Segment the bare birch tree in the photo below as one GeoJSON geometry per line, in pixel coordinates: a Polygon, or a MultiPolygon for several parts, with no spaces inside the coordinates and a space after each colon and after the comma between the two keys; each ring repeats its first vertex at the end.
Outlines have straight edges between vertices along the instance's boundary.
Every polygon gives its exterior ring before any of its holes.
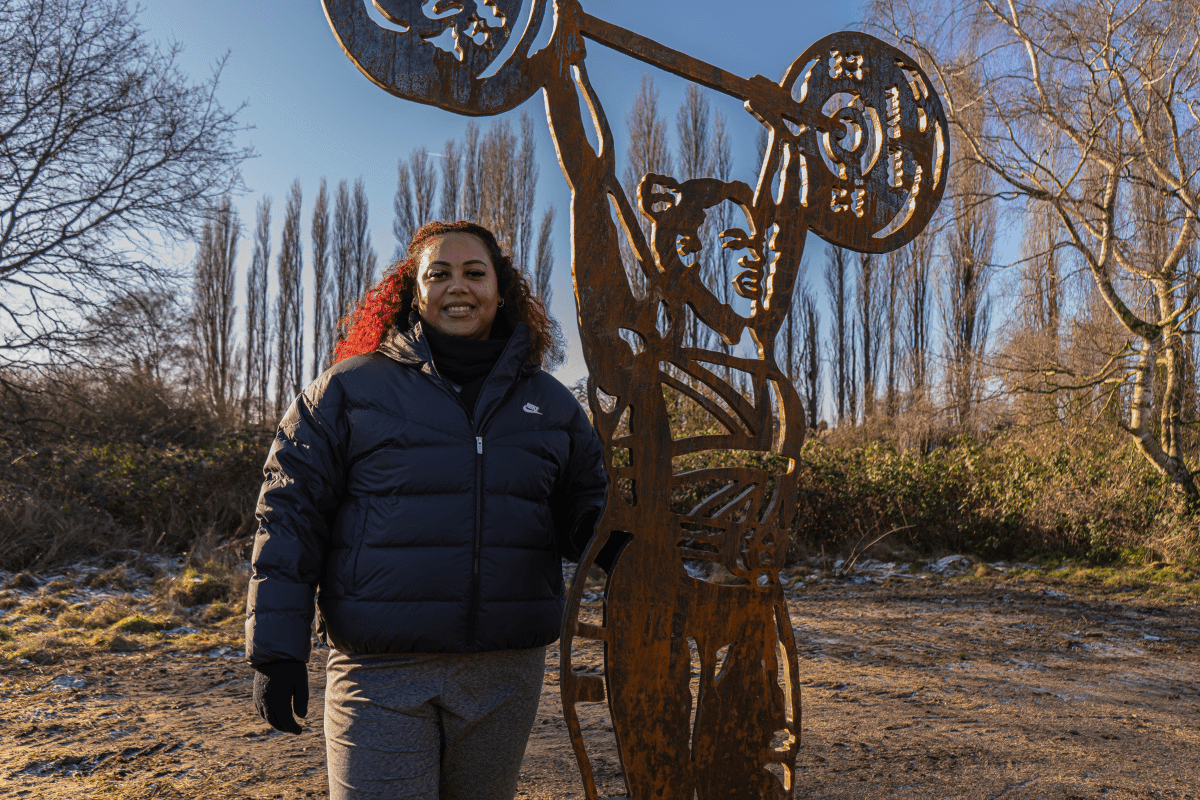
{"type": "Polygon", "coordinates": [[[885,9],[890,30],[920,56],[937,81],[952,125],[960,133],[959,161],[982,165],[1007,192],[1051,208],[1075,257],[1081,260],[1109,311],[1127,332],[1128,355],[1117,354],[1096,373],[1079,375],[1064,365],[1046,365],[1047,383],[1130,386],[1130,399],[1119,424],[1146,459],[1194,503],[1200,500],[1192,473],[1186,464],[1181,413],[1185,363],[1182,340],[1200,284],[1188,261],[1200,218],[1200,7],[1195,0],[1169,2],[1069,0],[1048,4],[947,0],[917,8],[898,3],[885,9]],[[1162,230],[1167,247],[1151,246],[1139,203],[1139,186],[1162,196],[1169,209],[1162,230]],[[989,124],[977,128],[970,124],[972,104],[986,107],[989,124]],[[958,75],[977,75],[979,91],[963,91],[958,75]],[[955,37],[964,26],[974,32],[969,43],[955,37]]]}

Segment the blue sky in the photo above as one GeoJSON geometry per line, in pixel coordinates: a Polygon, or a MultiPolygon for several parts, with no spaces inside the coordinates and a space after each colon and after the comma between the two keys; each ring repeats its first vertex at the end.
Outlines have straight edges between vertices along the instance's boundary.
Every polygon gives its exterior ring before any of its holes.
{"type": "MultiPolygon", "coordinates": [[[[446,138],[460,139],[468,120],[445,111],[397,99],[372,85],[341,52],[318,0],[141,0],[140,24],[163,45],[175,40],[185,46],[179,64],[196,82],[208,76],[219,59],[228,52],[219,95],[226,108],[244,102],[242,143],[253,146],[259,155],[244,166],[247,194],[237,199],[245,233],[239,252],[239,286],[249,262],[255,205],[264,194],[273,197],[273,274],[285,195],[293,180],[300,179],[304,192],[304,243],[308,249],[308,225],[319,180],[363,179],[370,201],[373,242],[383,265],[396,246],[391,231],[397,160],[421,144],[437,154],[446,138]]],[[[833,31],[860,26],[860,0],[835,3],[788,0],[583,0],[585,11],[743,76],[778,76],[810,43],[833,31]]],[[[569,359],[555,374],[568,385],[586,374],[576,332],[569,266],[568,191],[554,157],[540,93],[522,106],[536,121],[540,170],[536,220],[547,203],[558,209],[555,237],[556,261],[552,309],[569,339],[569,359]]],[[[686,82],[594,43],[588,43],[588,70],[617,136],[618,152],[625,153],[624,120],[644,72],[650,72],[661,92],[660,107],[672,128],[686,82]]],[[[755,171],[755,137],[759,126],[736,100],[711,92],[712,105],[726,116],[733,134],[735,175],[750,181],[755,171]]],[[[311,275],[306,251],[306,322],[311,320],[311,275]]],[[[192,255],[183,248],[172,256],[183,265],[192,255]]],[[[239,308],[245,297],[239,288],[239,308]]]]}

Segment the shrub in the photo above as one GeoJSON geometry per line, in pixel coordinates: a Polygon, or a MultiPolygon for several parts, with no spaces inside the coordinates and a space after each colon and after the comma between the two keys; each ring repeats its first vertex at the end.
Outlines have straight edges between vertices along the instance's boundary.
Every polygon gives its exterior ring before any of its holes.
{"type": "MultiPolygon", "coordinates": [[[[226,541],[246,540],[253,532],[253,512],[270,436],[263,433],[230,433],[193,446],[138,440],[93,441],[71,437],[28,444],[0,438],[0,570],[40,569],[117,549],[159,547],[175,553],[185,552],[203,535],[226,541]]],[[[112,570],[106,575],[94,579],[117,587],[121,575],[112,570]]],[[[20,576],[9,582],[20,588],[36,588],[36,582],[27,587],[20,576]]]]}
{"type": "Polygon", "coordinates": [[[900,450],[887,442],[873,441],[857,447],[842,447],[816,442],[806,443],[798,466],[802,491],[793,534],[798,546],[853,550],[883,536],[884,545],[905,547],[921,553],[964,552],[990,558],[1021,557],[1058,553],[1100,562],[1116,558],[1126,547],[1143,546],[1160,552],[1170,548],[1178,558],[1187,558],[1196,543],[1197,522],[1179,514],[1171,487],[1131,446],[1101,436],[1074,434],[1057,442],[1012,438],[979,441],[962,437],[925,455],[916,449],[900,450]]]}

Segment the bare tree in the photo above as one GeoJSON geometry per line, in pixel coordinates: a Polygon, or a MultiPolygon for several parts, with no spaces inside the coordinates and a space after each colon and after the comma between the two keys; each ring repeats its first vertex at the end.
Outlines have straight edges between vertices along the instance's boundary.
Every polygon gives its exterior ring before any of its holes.
{"type": "Polygon", "coordinates": [[[440,211],[441,219],[445,221],[455,221],[462,217],[460,201],[460,178],[462,155],[455,140],[451,138],[446,141],[444,147],[445,152],[442,164],[442,191],[440,211]]]}
{"type": "Polygon", "coordinates": [[[824,275],[831,306],[832,336],[830,346],[831,378],[833,382],[833,393],[836,403],[837,418],[839,426],[845,419],[849,410],[853,424],[854,402],[847,409],[847,397],[853,377],[853,368],[849,350],[852,345],[853,335],[850,304],[849,263],[846,251],[833,245],[826,245],[826,265],[824,275]]]}
{"type": "MultiPolygon", "coordinates": [[[[494,122],[478,143],[474,158],[474,169],[465,170],[463,194],[464,215],[475,219],[494,232],[503,250],[511,254],[515,265],[522,270],[530,269],[533,212],[538,171],[536,160],[536,142],[532,122],[526,114],[522,114],[520,139],[515,135],[507,120],[502,118],[494,122]]],[[[464,151],[472,153],[472,143],[469,138],[464,145],[464,151]]],[[[468,137],[474,131],[468,129],[468,137]]]]}
{"type": "MultiPolygon", "coordinates": [[[[626,118],[629,138],[627,158],[628,162],[623,182],[626,195],[631,198],[637,197],[637,188],[643,176],[649,173],[668,175],[672,173],[672,159],[668,142],[666,121],[659,115],[658,106],[659,93],[648,73],[644,73],[632,108],[626,118]]],[[[634,294],[640,295],[645,293],[645,278],[634,251],[622,236],[619,240],[623,263],[634,294]]],[[[647,222],[639,217],[638,222],[648,242],[649,238],[647,222]]]]}
{"type": "Polygon", "coordinates": [[[271,248],[270,233],[271,197],[263,197],[257,207],[253,252],[247,280],[245,385],[243,402],[245,406],[244,417],[253,424],[262,424],[266,418],[266,395],[271,364],[270,352],[269,323],[268,270],[271,248]]]}
{"type": "Polygon", "coordinates": [[[904,361],[908,377],[908,392],[912,403],[917,406],[926,400],[929,383],[928,358],[930,347],[931,292],[930,279],[933,262],[934,237],[926,233],[917,237],[905,249],[907,270],[904,283],[904,300],[905,330],[903,339],[904,349],[904,361]]]}
{"type": "Polygon", "coordinates": [[[394,217],[393,222],[393,234],[396,240],[396,245],[393,255],[393,261],[403,259],[407,247],[415,232],[422,223],[418,221],[413,193],[410,166],[400,159],[397,166],[398,174],[397,188],[393,202],[394,217]]]}
{"type": "Polygon", "coordinates": [[[275,416],[280,418],[287,403],[301,391],[303,378],[303,317],[302,252],[300,226],[302,191],[297,179],[291,186],[286,203],[280,250],[277,263],[278,290],[277,309],[277,340],[275,399],[275,416]]]}
{"type": "Polygon", "coordinates": [[[433,218],[434,202],[437,189],[437,175],[435,167],[430,163],[428,151],[423,145],[415,148],[410,156],[410,168],[412,173],[414,205],[415,216],[418,227],[433,218]]]}
{"type": "Polygon", "coordinates": [[[371,242],[369,227],[369,203],[361,177],[355,181],[352,198],[350,251],[352,255],[353,274],[353,283],[350,295],[351,306],[360,299],[368,287],[374,283],[374,275],[377,262],[377,256],[371,242]]]}
{"type": "Polygon", "coordinates": [[[520,150],[514,169],[514,184],[517,194],[513,204],[517,218],[517,230],[514,235],[514,244],[513,253],[514,263],[522,270],[530,272],[534,266],[532,262],[533,211],[537,184],[540,170],[536,161],[536,141],[533,123],[528,114],[522,113],[520,118],[521,134],[520,150]]]}
{"type": "Polygon", "coordinates": [[[983,166],[1007,192],[1049,207],[1061,225],[1065,242],[1085,267],[1106,306],[1127,334],[1128,351],[1113,354],[1097,372],[1082,375],[1064,364],[1042,365],[1040,386],[1046,391],[1108,385],[1110,397],[1129,386],[1128,407],[1121,410],[1120,425],[1146,459],[1195,504],[1200,496],[1185,458],[1181,410],[1185,364],[1182,341],[1200,284],[1187,259],[1200,224],[1200,30],[1200,9],[1194,0],[1161,3],[1072,0],[1046,5],[947,0],[918,10],[899,5],[890,8],[889,26],[931,69],[960,142],[959,159],[983,166]],[[1161,196],[1169,209],[1161,224],[1142,217],[1140,186],[1161,196]],[[986,107],[989,125],[973,125],[973,107],[986,107]],[[978,88],[961,86],[958,75],[975,74],[978,88]],[[966,26],[973,31],[971,42],[958,41],[955,34],[966,26]],[[1147,237],[1161,230],[1166,246],[1155,246],[1147,237]]]}
{"type": "MultiPolygon", "coordinates": [[[[676,117],[676,129],[678,145],[678,179],[683,180],[712,176],[715,153],[710,136],[711,111],[708,98],[699,86],[689,83],[676,117]]],[[[698,230],[699,240],[707,245],[696,255],[702,281],[712,288],[723,277],[717,273],[720,266],[716,257],[720,248],[716,244],[716,216],[707,213],[704,221],[698,230]]],[[[717,338],[709,328],[701,326],[689,309],[690,326],[687,335],[689,343],[693,346],[704,348],[713,347],[717,338]]]]}
{"type": "Polygon", "coordinates": [[[879,278],[877,272],[878,263],[872,254],[859,253],[859,270],[856,299],[857,303],[858,339],[861,345],[862,383],[861,381],[864,420],[874,414],[875,407],[876,383],[878,371],[881,319],[881,305],[879,301],[879,278]]]}
{"type": "Polygon", "coordinates": [[[406,164],[403,159],[398,162],[398,181],[393,203],[394,212],[393,231],[397,243],[393,255],[393,261],[402,258],[412,237],[418,228],[433,219],[434,202],[437,190],[437,176],[435,167],[430,162],[428,150],[423,145],[412,149],[406,164]]]}
{"type": "Polygon", "coordinates": [[[416,147],[406,163],[402,161],[398,167],[398,186],[394,201],[393,231],[398,243],[395,257],[400,257],[417,228],[434,219],[435,205],[443,220],[470,219],[493,230],[503,250],[511,255],[517,268],[532,274],[537,269],[533,218],[539,169],[537,164],[535,127],[527,113],[520,116],[520,136],[515,135],[507,119],[497,119],[481,137],[478,125],[469,122],[462,145],[451,139],[445,141],[440,202],[436,204],[437,175],[425,147],[416,147]]]}
{"type": "Polygon", "coordinates": [[[882,313],[886,340],[886,352],[884,356],[885,390],[885,412],[889,419],[894,418],[899,409],[898,373],[899,363],[899,333],[900,317],[902,312],[900,295],[906,269],[905,263],[908,252],[902,249],[885,255],[882,282],[884,308],[882,313]]]}
{"type": "Polygon", "coordinates": [[[215,210],[212,218],[203,228],[194,265],[192,308],[193,339],[201,371],[201,383],[210,409],[220,418],[225,418],[234,407],[237,364],[234,339],[236,258],[241,223],[230,199],[227,195],[215,210]]]}
{"type": "Polygon", "coordinates": [[[310,230],[314,279],[314,308],[312,374],[314,380],[329,367],[334,338],[329,295],[330,284],[329,267],[330,243],[329,215],[326,180],[323,176],[319,185],[310,230]]]}
{"type": "Polygon", "coordinates": [[[346,181],[341,180],[335,193],[334,210],[331,230],[333,299],[333,323],[336,327],[335,333],[339,341],[345,333],[341,323],[352,308],[357,296],[356,287],[356,268],[354,258],[353,231],[353,220],[349,187],[346,181]]]}
{"type": "Polygon", "coordinates": [[[552,297],[551,280],[553,265],[552,231],[556,213],[554,207],[550,206],[544,214],[539,231],[537,251],[534,274],[536,293],[548,310],[552,297]]]}
{"type": "MultiPolygon", "coordinates": [[[[947,288],[943,309],[946,361],[947,395],[957,424],[964,427],[969,425],[983,388],[983,369],[990,329],[990,306],[988,288],[993,267],[992,256],[996,226],[993,198],[993,175],[984,165],[968,159],[958,164],[952,178],[950,193],[952,221],[947,234],[947,288]]],[[[964,71],[954,77],[955,90],[959,98],[971,97],[970,110],[960,113],[952,138],[961,153],[965,140],[979,136],[987,124],[986,107],[977,101],[982,88],[973,73],[964,71]]]]}
{"type": "Polygon", "coordinates": [[[846,389],[847,397],[847,414],[851,425],[857,424],[858,416],[858,399],[859,395],[858,372],[858,338],[852,333],[855,326],[853,317],[851,323],[851,334],[848,338],[850,347],[847,375],[847,385],[846,389]]]}
{"type": "Polygon", "coordinates": [[[800,359],[801,394],[803,398],[807,415],[807,426],[815,431],[818,423],[821,377],[820,373],[819,316],[815,297],[806,286],[801,292],[800,305],[802,310],[801,317],[804,328],[804,339],[800,359]]]}
{"type": "MultiPolygon", "coordinates": [[[[733,163],[730,139],[725,118],[721,111],[715,111],[713,120],[712,155],[712,174],[719,180],[727,182],[732,181],[733,163]]],[[[728,306],[733,300],[733,293],[731,273],[733,258],[726,248],[716,247],[713,255],[715,279],[714,293],[728,306]]],[[[713,222],[715,230],[719,233],[742,225],[741,221],[734,223],[734,206],[729,203],[722,203],[718,208],[713,222]]],[[[733,345],[726,345],[719,337],[714,345],[727,354],[733,350],[733,345]]],[[[726,382],[731,382],[732,371],[727,366],[722,368],[726,382]]]]}
{"type": "Polygon", "coordinates": [[[164,291],[179,275],[161,259],[149,255],[162,238],[173,241],[198,237],[211,209],[240,182],[239,165],[250,153],[234,146],[238,111],[225,111],[216,98],[221,64],[206,83],[192,84],[178,69],[179,45],[162,50],[137,26],[135,14],[122,0],[65,3],[42,0],[8,0],[0,5],[0,260],[0,365],[8,369],[38,369],[57,362],[77,363],[89,353],[85,339],[98,333],[82,319],[103,310],[114,298],[164,291]]]}
{"type": "Polygon", "coordinates": [[[466,128],[461,152],[462,156],[462,180],[460,202],[460,216],[464,218],[477,218],[480,206],[480,191],[478,179],[479,159],[479,129],[474,121],[469,121],[466,128]]]}
{"type": "MultiPolygon", "coordinates": [[[[91,351],[87,354],[89,365],[103,373],[143,376],[156,386],[176,385],[187,389],[191,384],[194,373],[204,371],[195,361],[200,354],[195,342],[194,309],[187,311],[172,292],[165,290],[137,290],[115,297],[104,307],[85,319],[93,334],[86,340],[91,351]]],[[[240,362],[235,353],[231,360],[235,369],[240,362]]]]}

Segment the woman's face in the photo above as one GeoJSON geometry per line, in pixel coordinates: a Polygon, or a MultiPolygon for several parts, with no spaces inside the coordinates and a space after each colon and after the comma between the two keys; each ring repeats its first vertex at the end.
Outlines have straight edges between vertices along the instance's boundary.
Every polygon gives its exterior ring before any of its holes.
{"type": "Polygon", "coordinates": [[[473,235],[464,233],[448,233],[433,238],[420,255],[417,271],[418,310],[422,319],[440,333],[472,339],[488,339],[498,307],[499,292],[495,268],[483,242],[473,235]]]}

